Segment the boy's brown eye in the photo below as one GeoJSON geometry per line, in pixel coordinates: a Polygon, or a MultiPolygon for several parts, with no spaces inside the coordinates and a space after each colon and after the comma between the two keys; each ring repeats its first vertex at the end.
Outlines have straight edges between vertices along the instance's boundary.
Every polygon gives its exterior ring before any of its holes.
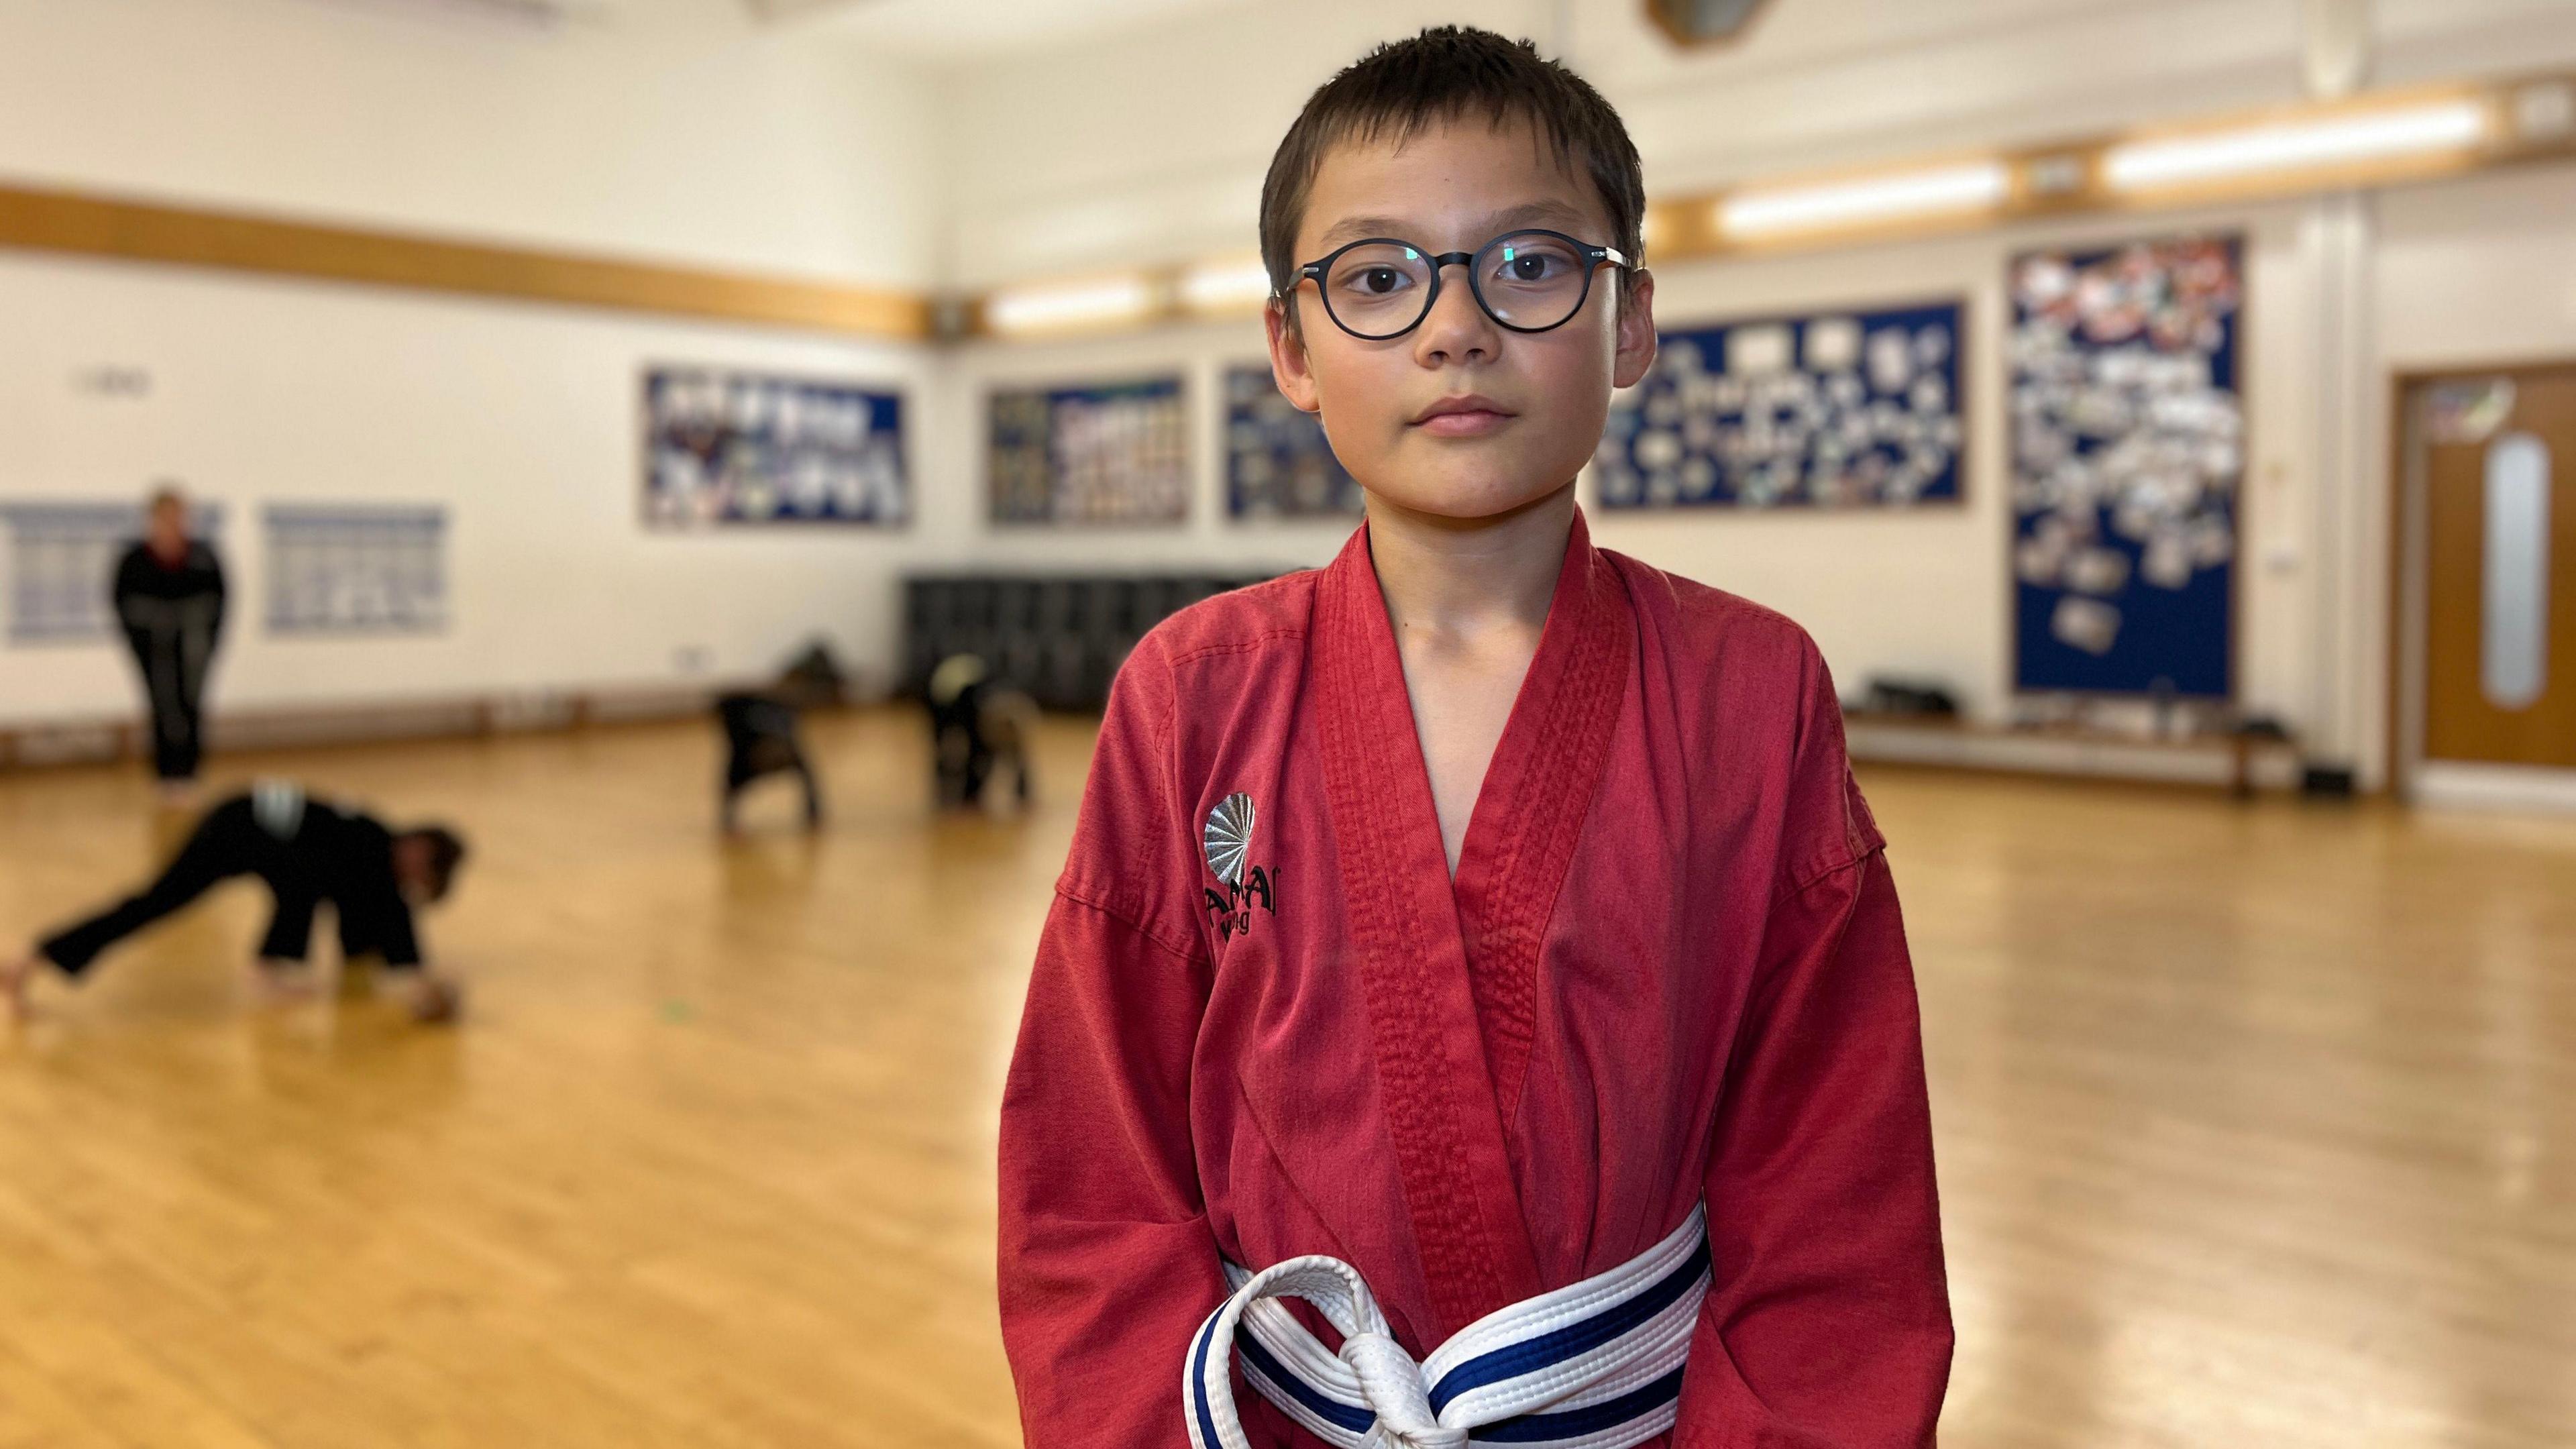
{"type": "Polygon", "coordinates": [[[1496,244],[1491,274],[1494,280],[1517,285],[1546,284],[1563,281],[1580,276],[1580,261],[1562,244],[1546,238],[1525,239],[1515,237],[1496,244]]]}
{"type": "Polygon", "coordinates": [[[1411,320],[1405,313],[1419,309],[1432,281],[1429,261],[1419,250],[1399,243],[1370,243],[1352,247],[1335,260],[1326,279],[1327,295],[1339,318],[1358,324],[1363,332],[1391,331],[1411,320]]]}

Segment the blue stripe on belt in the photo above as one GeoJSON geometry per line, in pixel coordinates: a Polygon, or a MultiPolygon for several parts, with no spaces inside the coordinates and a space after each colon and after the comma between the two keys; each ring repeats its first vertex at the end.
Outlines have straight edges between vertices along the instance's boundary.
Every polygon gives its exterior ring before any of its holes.
{"type": "Polygon", "coordinates": [[[1429,1402],[1435,1414],[1468,1390],[1516,1378],[1595,1348],[1630,1331],[1679,1300],[1711,1265],[1710,1251],[1704,1238],[1687,1261],[1646,1291],[1604,1313],[1549,1334],[1502,1348],[1462,1363],[1444,1375],[1429,1391],[1429,1402]]]}

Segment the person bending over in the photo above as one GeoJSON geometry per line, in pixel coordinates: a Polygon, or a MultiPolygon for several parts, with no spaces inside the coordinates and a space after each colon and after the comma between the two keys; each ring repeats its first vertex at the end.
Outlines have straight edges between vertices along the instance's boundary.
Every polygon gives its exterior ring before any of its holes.
{"type": "Polygon", "coordinates": [[[23,1014],[29,984],[46,963],[78,982],[106,948],[191,904],[209,888],[235,876],[256,875],[275,897],[273,915],[258,952],[266,982],[289,991],[305,986],[307,948],[317,907],[327,902],[335,912],[344,958],[373,956],[407,980],[410,1009],[422,1021],[451,1019],[462,998],[454,978],[426,966],[414,926],[414,909],[445,898],[467,850],[459,836],[437,824],[394,831],[367,813],[335,804],[287,782],[263,782],[210,808],[160,876],[136,894],[46,937],[19,960],[0,959],[0,993],[14,1013],[23,1014]]]}

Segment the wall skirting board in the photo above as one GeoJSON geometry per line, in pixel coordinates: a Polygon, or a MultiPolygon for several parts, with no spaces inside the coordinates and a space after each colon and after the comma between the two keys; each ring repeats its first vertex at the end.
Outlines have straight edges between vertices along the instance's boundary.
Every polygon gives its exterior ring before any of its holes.
{"type": "Polygon", "coordinates": [[[2005,773],[2090,778],[2232,790],[2297,789],[2301,780],[2301,764],[2296,749],[2279,741],[2240,741],[2220,735],[2171,740],[2123,735],[2115,731],[2021,730],[1971,724],[1936,724],[1871,721],[1855,718],[1846,722],[1847,750],[1855,761],[1915,765],[2005,773]]]}
{"type": "Polygon", "coordinates": [[[2576,815],[2576,771],[2449,761],[2418,762],[2407,774],[2407,803],[2430,808],[2576,815]]]}
{"type": "MultiPolygon", "coordinates": [[[[208,719],[208,737],[215,751],[229,753],[400,740],[479,737],[499,734],[575,730],[600,725],[665,721],[705,714],[721,692],[758,687],[753,680],[687,686],[653,684],[516,695],[459,695],[222,712],[208,719]]],[[[91,763],[148,756],[145,722],[137,718],[96,717],[23,723],[0,721],[0,769],[91,763]]]]}

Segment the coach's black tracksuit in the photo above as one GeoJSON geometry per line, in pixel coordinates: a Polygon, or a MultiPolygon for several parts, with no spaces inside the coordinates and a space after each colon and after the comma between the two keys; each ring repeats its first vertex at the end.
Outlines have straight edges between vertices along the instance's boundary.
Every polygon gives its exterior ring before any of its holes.
{"type": "Polygon", "coordinates": [[[225,576],[210,546],[193,541],[179,564],[166,563],[144,542],[129,548],[118,565],[113,588],[114,607],[144,679],[153,724],[155,769],[164,781],[194,780],[202,753],[201,707],[226,608],[225,576]]]}

